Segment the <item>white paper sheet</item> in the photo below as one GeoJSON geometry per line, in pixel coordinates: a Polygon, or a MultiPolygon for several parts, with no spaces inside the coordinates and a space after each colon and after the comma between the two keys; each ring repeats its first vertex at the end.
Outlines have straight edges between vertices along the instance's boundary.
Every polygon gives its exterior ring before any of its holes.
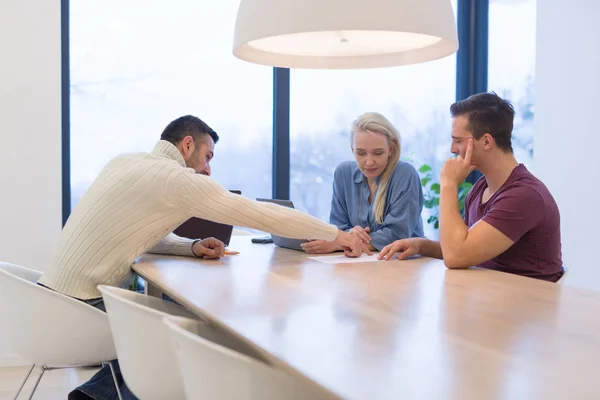
{"type": "Polygon", "coordinates": [[[373,262],[384,261],[377,259],[378,254],[374,254],[370,256],[363,254],[361,257],[355,258],[346,257],[346,256],[342,254],[340,255],[336,255],[318,256],[308,257],[308,258],[322,263],[329,264],[355,263],[366,262],[373,262]]]}

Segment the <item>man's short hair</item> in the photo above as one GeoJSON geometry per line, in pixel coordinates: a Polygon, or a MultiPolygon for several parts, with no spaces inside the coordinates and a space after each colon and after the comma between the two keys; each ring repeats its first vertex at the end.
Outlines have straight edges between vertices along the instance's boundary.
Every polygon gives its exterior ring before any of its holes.
{"type": "Polygon", "coordinates": [[[195,141],[202,139],[208,134],[213,140],[215,144],[218,142],[219,138],[218,134],[199,118],[191,115],[187,115],[178,118],[167,125],[161,135],[161,140],[165,140],[175,145],[181,142],[186,136],[191,136],[195,141]]]}
{"type": "Polygon", "coordinates": [[[512,153],[513,151],[511,142],[515,111],[511,103],[500,97],[494,92],[488,93],[479,93],[457,102],[451,105],[450,110],[452,117],[467,116],[468,120],[469,129],[472,133],[474,138],[478,139],[482,137],[485,133],[489,133],[495,140],[499,148],[512,153]]]}

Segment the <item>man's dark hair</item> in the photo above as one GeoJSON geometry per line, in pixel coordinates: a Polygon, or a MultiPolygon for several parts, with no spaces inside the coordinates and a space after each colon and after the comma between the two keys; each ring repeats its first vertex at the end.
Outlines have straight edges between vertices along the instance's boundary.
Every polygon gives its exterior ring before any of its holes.
{"type": "Polygon", "coordinates": [[[161,140],[165,140],[175,145],[176,145],[187,136],[191,136],[194,140],[194,142],[208,135],[212,138],[215,144],[218,142],[219,138],[218,134],[199,118],[191,115],[187,115],[176,119],[170,123],[168,125],[161,134],[161,140]]]}
{"type": "Polygon", "coordinates": [[[513,151],[511,141],[515,111],[512,105],[509,101],[503,99],[493,92],[488,93],[479,93],[457,102],[451,105],[450,110],[452,117],[467,116],[468,120],[469,129],[472,133],[474,138],[478,139],[482,137],[485,133],[489,133],[495,140],[499,148],[512,153],[513,151]]]}

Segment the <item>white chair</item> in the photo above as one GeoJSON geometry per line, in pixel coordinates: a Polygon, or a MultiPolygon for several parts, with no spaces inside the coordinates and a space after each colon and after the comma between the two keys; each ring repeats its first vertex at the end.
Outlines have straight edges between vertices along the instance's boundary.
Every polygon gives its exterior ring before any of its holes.
{"type": "Polygon", "coordinates": [[[15,352],[33,364],[15,396],[18,397],[36,365],[41,367],[41,371],[36,381],[29,398],[32,398],[45,371],[54,368],[75,367],[109,363],[116,383],[114,371],[110,360],[116,359],[116,353],[106,313],[82,302],[38,285],[37,282],[43,273],[21,266],[0,262],[0,299],[2,306],[2,329],[6,332],[15,352]]]}
{"type": "Polygon", "coordinates": [[[249,346],[227,334],[220,334],[215,337],[214,331],[205,323],[184,318],[168,317],[164,321],[171,331],[174,350],[178,358],[184,386],[187,399],[253,400],[266,400],[293,399],[297,398],[295,383],[288,375],[272,367],[254,350],[249,346]]]}
{"type": "Polygon", "coordinates": [[[102,293],[116,348],[117,356],[124,381],[133,394],[142,400],[176,400],[185,398],[179,370],[179,365],[172,350],[170,332],[162,321],[165,316],[174,315],[195,318],[193,314],[176,304],[154,297],[114,287],[101,285],[97,289],[102,293]]]}

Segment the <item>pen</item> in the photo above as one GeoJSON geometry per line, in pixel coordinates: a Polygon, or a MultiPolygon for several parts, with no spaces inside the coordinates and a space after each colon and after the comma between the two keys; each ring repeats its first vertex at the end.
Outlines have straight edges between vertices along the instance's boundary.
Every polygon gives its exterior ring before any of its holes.
{"type": "Polygon", "coordinates": [[[237,251],[233,251],[227,250],[225,251],[225,255],[236,255],[241,253],[237,251]]]}

